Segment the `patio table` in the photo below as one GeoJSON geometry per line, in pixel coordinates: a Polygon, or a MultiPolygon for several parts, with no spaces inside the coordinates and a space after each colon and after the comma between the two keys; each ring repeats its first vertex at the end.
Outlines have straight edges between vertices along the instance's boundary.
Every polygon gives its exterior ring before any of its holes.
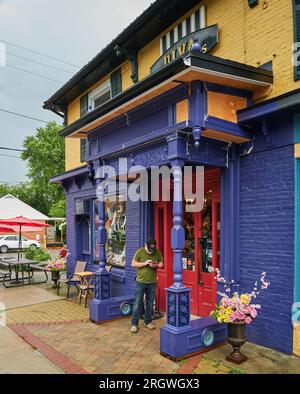
{"type": "Polygon", "coordinates": [[[42,283],[46,283],[48,279],[47,271],[43,270],[46,276],[45,280],[41,281],[32,281],[33,275],[33,269],[32,265],[38,267],[39,262],[25,259],[19,259],[21,260],[13,259],[2,261],[0,261],[0,265],[2,264],[8,267],[10,272],[14,269],[15,276],[14,280],[9,279],[3,280],[3,286],[7,288],[42,283]],[[21,271],[22,275],[21,280],[19,277],[19,270],[20,266],[22,269],[21,271]],[[24,275],[24,268],[27,269],[27,275],[24,275]]]}
{"type": "Polygon", "coordinates": [[[79,291],[78,300],[79,304],[81,303],[81,299],[83,296],[85,299],[85,308],[87,303],[87,297],[89,296],[89,292],[92,288],[93,289],[92,281],[93,279],[94,273],[89,271],[85,271],[83,272],[76,272],[76,277],[77,275],[80,279],[79,291]],[[83,291],[85,292],[84,296],[83,295],[83,291]]]}

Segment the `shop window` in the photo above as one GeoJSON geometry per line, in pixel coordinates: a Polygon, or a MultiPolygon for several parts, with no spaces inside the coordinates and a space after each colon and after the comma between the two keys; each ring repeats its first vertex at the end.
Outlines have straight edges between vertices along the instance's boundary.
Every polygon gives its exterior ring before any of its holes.
{"type": "Polygon", "coordinates": [[[75,215],[76,233],[76,237],[77,259],[84,259],[86,255],[90,254],[90,242],[91,226],[90,215],[89,204],[89,200],[77,200],[75,204],[75,215]]]}
{"type": "Polygon", "coordinates": [[[183,269],[193,271],[195,271],[195,219],[195,215],[192,213],[188,212],[184,212],[183,219],[183,225],[185,229],[185,246],[183,250],[183,269]]]}
{"type": "MultiPolygon", "coordinates": [[[[105,202],[105,206],[106,220],[105,225],[107,232],[106,257],[107,265],[114,266],[121,268],[125,268],[126,253],[126,235],[125,231],[126,221],[126,202],[118,198],[113,201],[111,200],[105,202]]],[[[94,262],[99,264],[99,245],[98,232],[99,224],[98,205],[98,201],[94,199],[93,204],[94,209],[93,236],[93,244],[94,262]]]]}
{"type": "Polygon", "coordinates": [[[202,266],[202,272],[212,272],[213,268],[212,257],[212,192],[210,191],[206,193],[205,192],[204,205],[203,209],[201,213],[202,219],[201,217],[202,223],[202,237],[199,239],[200,245],[199,251],[202,252],[202,266]]]}

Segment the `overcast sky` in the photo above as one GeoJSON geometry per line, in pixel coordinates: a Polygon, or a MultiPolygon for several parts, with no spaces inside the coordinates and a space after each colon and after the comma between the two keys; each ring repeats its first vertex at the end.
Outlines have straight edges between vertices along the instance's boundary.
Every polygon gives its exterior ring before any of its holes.
{"type": "MultiPolygon", "coordinates": [[[[22,0],[0,0],[0,42],[6,42],[31,49],[82,67],[144,10],[154,1],[151,0],[22,0]]],[[[62,83],[48,80],[17,70],[11,66],[21,68],[57,81],[66,82],[79,68],[51,60],[10,45],[6,43],[6,67],[0,66],[0,109],[12,111],[44,120],[55,120],[61,123],[61,118],[42,108],[43,102],[62,85],[62,83]],[[47,64],[66,71],[59,71],[30,62],[12,54],[47,64]]],[[[11,115],[0,111],[0,146],[16,148],[22,148],[22,142],[27,135],[34,134],[36,127],[42,126],[43,123],[11,115]]],[[[19,156],[17,152],[11,152],[0,150],[0,182],[18,183],[26,180],[27,169],[25,163],[17,158],[7,157],[2,155],[19,156]]]]}

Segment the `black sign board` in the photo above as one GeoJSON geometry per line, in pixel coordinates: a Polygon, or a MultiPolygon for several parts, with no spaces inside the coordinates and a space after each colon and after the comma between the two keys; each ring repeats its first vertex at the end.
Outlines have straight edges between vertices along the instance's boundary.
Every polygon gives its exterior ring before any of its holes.
{"type": "Polygon", "coordinates": [[[218,24],[209,27],[198,30],[186,36],[172,45],[152,66],[150,71],[153,73],[157,71],[177,58],[186,54],[190,51],[194,43],[194,37],[197,36],[199,45],[201,49],[201,53],[208,53],[218,42],[218,24]]]}

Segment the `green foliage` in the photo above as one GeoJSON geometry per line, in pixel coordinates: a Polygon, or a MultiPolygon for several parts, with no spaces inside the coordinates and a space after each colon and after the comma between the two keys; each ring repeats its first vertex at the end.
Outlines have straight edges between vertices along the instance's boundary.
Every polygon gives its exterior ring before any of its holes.
{"type": "Polygon", "coordinates": [[[49,216],[57,218],[62,218],[66,216],[66,202],[65,198],[62,199],[52,205],[49,212],[49,216]]]}
{"type": "Polygon", "coordinates": [[[42,262],[47,261],[52,258],[51,257],[51,256],[47,250],[44,250],[39,248],[34,250],[29,248],[29,249],[26,250],[25,255],[26,259],[31,260],[42,262]]]}
{"type": "Polygon", "coordinates": [[[246,374],[246,371],[239,367],[233,367],[229,370],[229,374],[246,374]]]}
{"type": "Polygon", "coordinates": [[[50,183],[49,179],[53,176],[63,172],[65,168],[65,154],[64,139],[58,134],[62,127],[52,121],[45,126],[37,129],[35,135],[26,137],[23,144],[22,159],[26,161],[29,169],[28,173],[29,181],[19,185],[10,185],[6,184],[0,185],[0,197],[9,194],[13,195],[46,215],[51,216],[51,211],[53,216],[65,217],[65,197],[64,192],[60,185],[50,183]]]}
{"type": "Polygon", "coordinates": [[[65,157],[64,140],[58,135],[62,127],[51,121],[44,127],[37,128],[35,135],[26,137],[23,146],[22,159],[27,161],[29,170],[27,174],[30,180],[29,185],[31,191],[35,197],[35,208],[47,215],[48,215],[52,206],[57,204],[65,198],[63,190],[60,185],[49,183],[49,179],[53,176],[63,172],[65,167],[65,157]]]}
{"type": "Polygon", "coordinates": [[[59,131],[63,128],[54,122],[50,122],[44,127],[37,128],[35,135],[26,137],[23,146],[22,159],[26,160],[29,170],[28,175],[30,181],[19,185],[12,185],[4,184],[0,185],[0,197],[7,194],[11,194],[43,213],[50,216],[65,217],[65,197],[64,192],[60,185],[50,183],[49,179],[53,176],[63,172],[65,168],[65,161],[64,157],[65,153],[64,142],[63,138],[59,136],[59,131]]]}
{"type": "Polygon", "coordinates": [[[29,205],[35,208],[38,202],[35,195],[33,194],[29,183],[23,183],[18,185],[1,184],[0,187],[0,197],[2,197],[8,194],[11,194],[29,205]]]}

